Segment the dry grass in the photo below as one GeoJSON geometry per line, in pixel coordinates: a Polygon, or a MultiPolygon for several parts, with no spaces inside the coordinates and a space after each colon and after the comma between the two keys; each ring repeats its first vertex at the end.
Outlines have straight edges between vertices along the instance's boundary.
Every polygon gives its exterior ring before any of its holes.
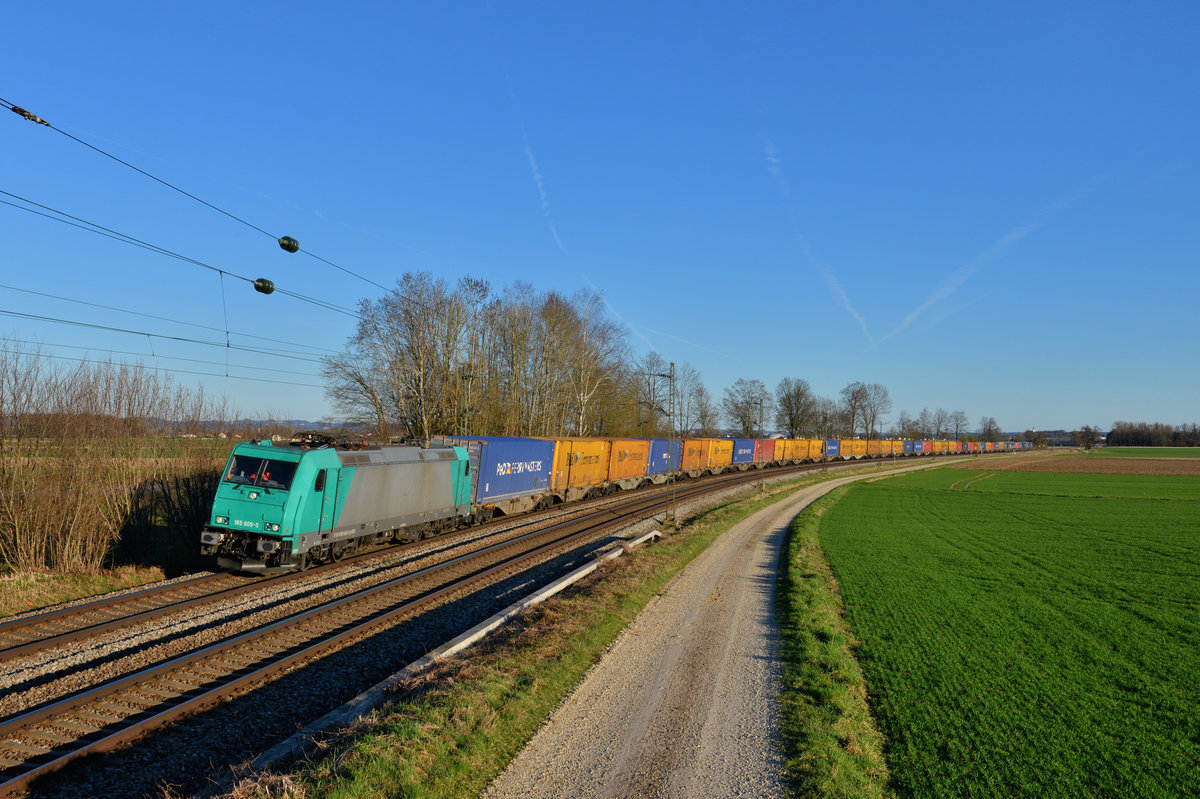
{"type": "Polygon", "coordinates": [[[61,574],[46,572],[17,572],[0,575],[0,618],[14,615],[61,603],[146,584],[164,579],[164,574],[160,568],[128,566],[92,574],[61,574]]]}

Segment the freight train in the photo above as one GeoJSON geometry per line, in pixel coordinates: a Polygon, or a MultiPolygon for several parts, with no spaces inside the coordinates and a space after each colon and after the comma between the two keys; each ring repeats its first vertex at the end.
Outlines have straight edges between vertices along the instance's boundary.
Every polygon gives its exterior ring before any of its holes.
{"type": "Polygon", "coordinates": [[[283,445],[269,441],[236,443],[217,488],[208,524],[201,533],[201,554],[216,555],[220,566],[249,572],[280,572],[341,559],[366,545],[422,539],[446,530],[491,519],[667,481],[723,472],[818,461],[962,454],[1027,449],[1028,442],[980,442],[784,439],[692,439],[476,437],[437,437],[427,447],[394,445],[338,446],[330,439],[310,434],[283,445]]]}

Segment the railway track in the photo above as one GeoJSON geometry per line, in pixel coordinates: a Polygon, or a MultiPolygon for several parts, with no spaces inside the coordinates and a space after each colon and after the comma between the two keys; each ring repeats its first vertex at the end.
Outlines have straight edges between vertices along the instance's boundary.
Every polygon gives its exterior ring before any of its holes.
{"type": "MultiPolygon", "coordinates": [[[[309,582],[324,570],[370,561],[434,543],[427,541],[373,549],[347,557],[337,563],[318,566],[308,571],[269,576],[245,576],[226,571],[202,575],[185,580],[162,584],[24,616],[0,623],[0,664],[39,652],[92,640],[107,632],[124,629],[202,607],[217,601],[229,600],[263,590],[268,581],[274,590],[296,583],[309,582]]],[[[501,530],[513,523],[513,519],[504,518],[476,528],[448,533],[438,537],[435,541],[451,548],[463,539],[486,535],[493,530],[501,530]]],[[[516,518],[519,523],[582,509],[595,504],[596,500],[569,507],[557,506],[551,510],[516,518]]],[[[670,491],[669,486],[645,490],[650,494],[670,491]]],[[[727,478],[751,472],[722,476],[727,478]]]]}
{"type": "Polygon", "coordinates": [[[123,629],[262,590],[269,583],[271,588],[312,581],[317,574],[340,567],[377,560],[418,547],[440,544],[452,547],[465,537],[487,535],[512,523],[510,518],[469,530],[446,534],[433,541],[417,542],[375,549],[344,558],[337,563],[318,566],[308,571],[269,576],[235,574],[229,571],[202,575],[185,580],[159,585],[28,615],[0,623],[0,663],[18,659],[33,653],[90,640],[113,630],[123,629]]]}
{"type": "Polygon", "coordinates": [[[369,635],[450,596],[464,594],[606,535],[608,530],[662,511],[669,503],[741,482],[762,480],[761,473],[740,473],[718,482],[680,485],[672,498],[667,491],[637,497],[617,508],[603,508],[511,538],[297,613],[263,627],[0,720],[0,796],[24,790],[31,781],[87,754],[109,751],[156,728],[220,702],[278,674],[369,635]]]}

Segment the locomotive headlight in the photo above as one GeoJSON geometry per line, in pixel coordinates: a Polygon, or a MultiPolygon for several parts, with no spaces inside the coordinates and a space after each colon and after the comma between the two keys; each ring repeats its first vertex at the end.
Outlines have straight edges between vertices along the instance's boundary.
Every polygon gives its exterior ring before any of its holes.
{"type": "Polygon", "coordinates": [[[229,520],[227,516],[216,516],[214,521],[218,524],[227,524],[229,520]]]}
{"type": "Polygon", "coordinates": [[[267,530],[273,532],[279,532],[280,528],[280,525],[276,523],[269,523],[265,525],[267,530]]]}

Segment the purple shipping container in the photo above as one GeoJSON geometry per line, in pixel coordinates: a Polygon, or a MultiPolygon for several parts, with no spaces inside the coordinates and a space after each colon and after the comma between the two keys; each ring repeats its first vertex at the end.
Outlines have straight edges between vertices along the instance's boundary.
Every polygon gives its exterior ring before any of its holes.
{"type": "Polygon", "coordinates": [[[732,464],[748,464],[754,462],[755,441],[752,439],[733,439],[733,443],[732,464]]]}
{"type": "Polygon", "coordinates": [[[680,462],[683,444],[682,440],[650,439],[650,447],[647,475],[666,474],[678,471],[680,462]]]}
{"type": "Polygon", "coordinates": [[[517,437],[446,437],[434,438],[434,444],[463,446],[467,448],[472,468],[472,498],[478,504],[549,492],[554,461],[555,441],[517,437]]]}

